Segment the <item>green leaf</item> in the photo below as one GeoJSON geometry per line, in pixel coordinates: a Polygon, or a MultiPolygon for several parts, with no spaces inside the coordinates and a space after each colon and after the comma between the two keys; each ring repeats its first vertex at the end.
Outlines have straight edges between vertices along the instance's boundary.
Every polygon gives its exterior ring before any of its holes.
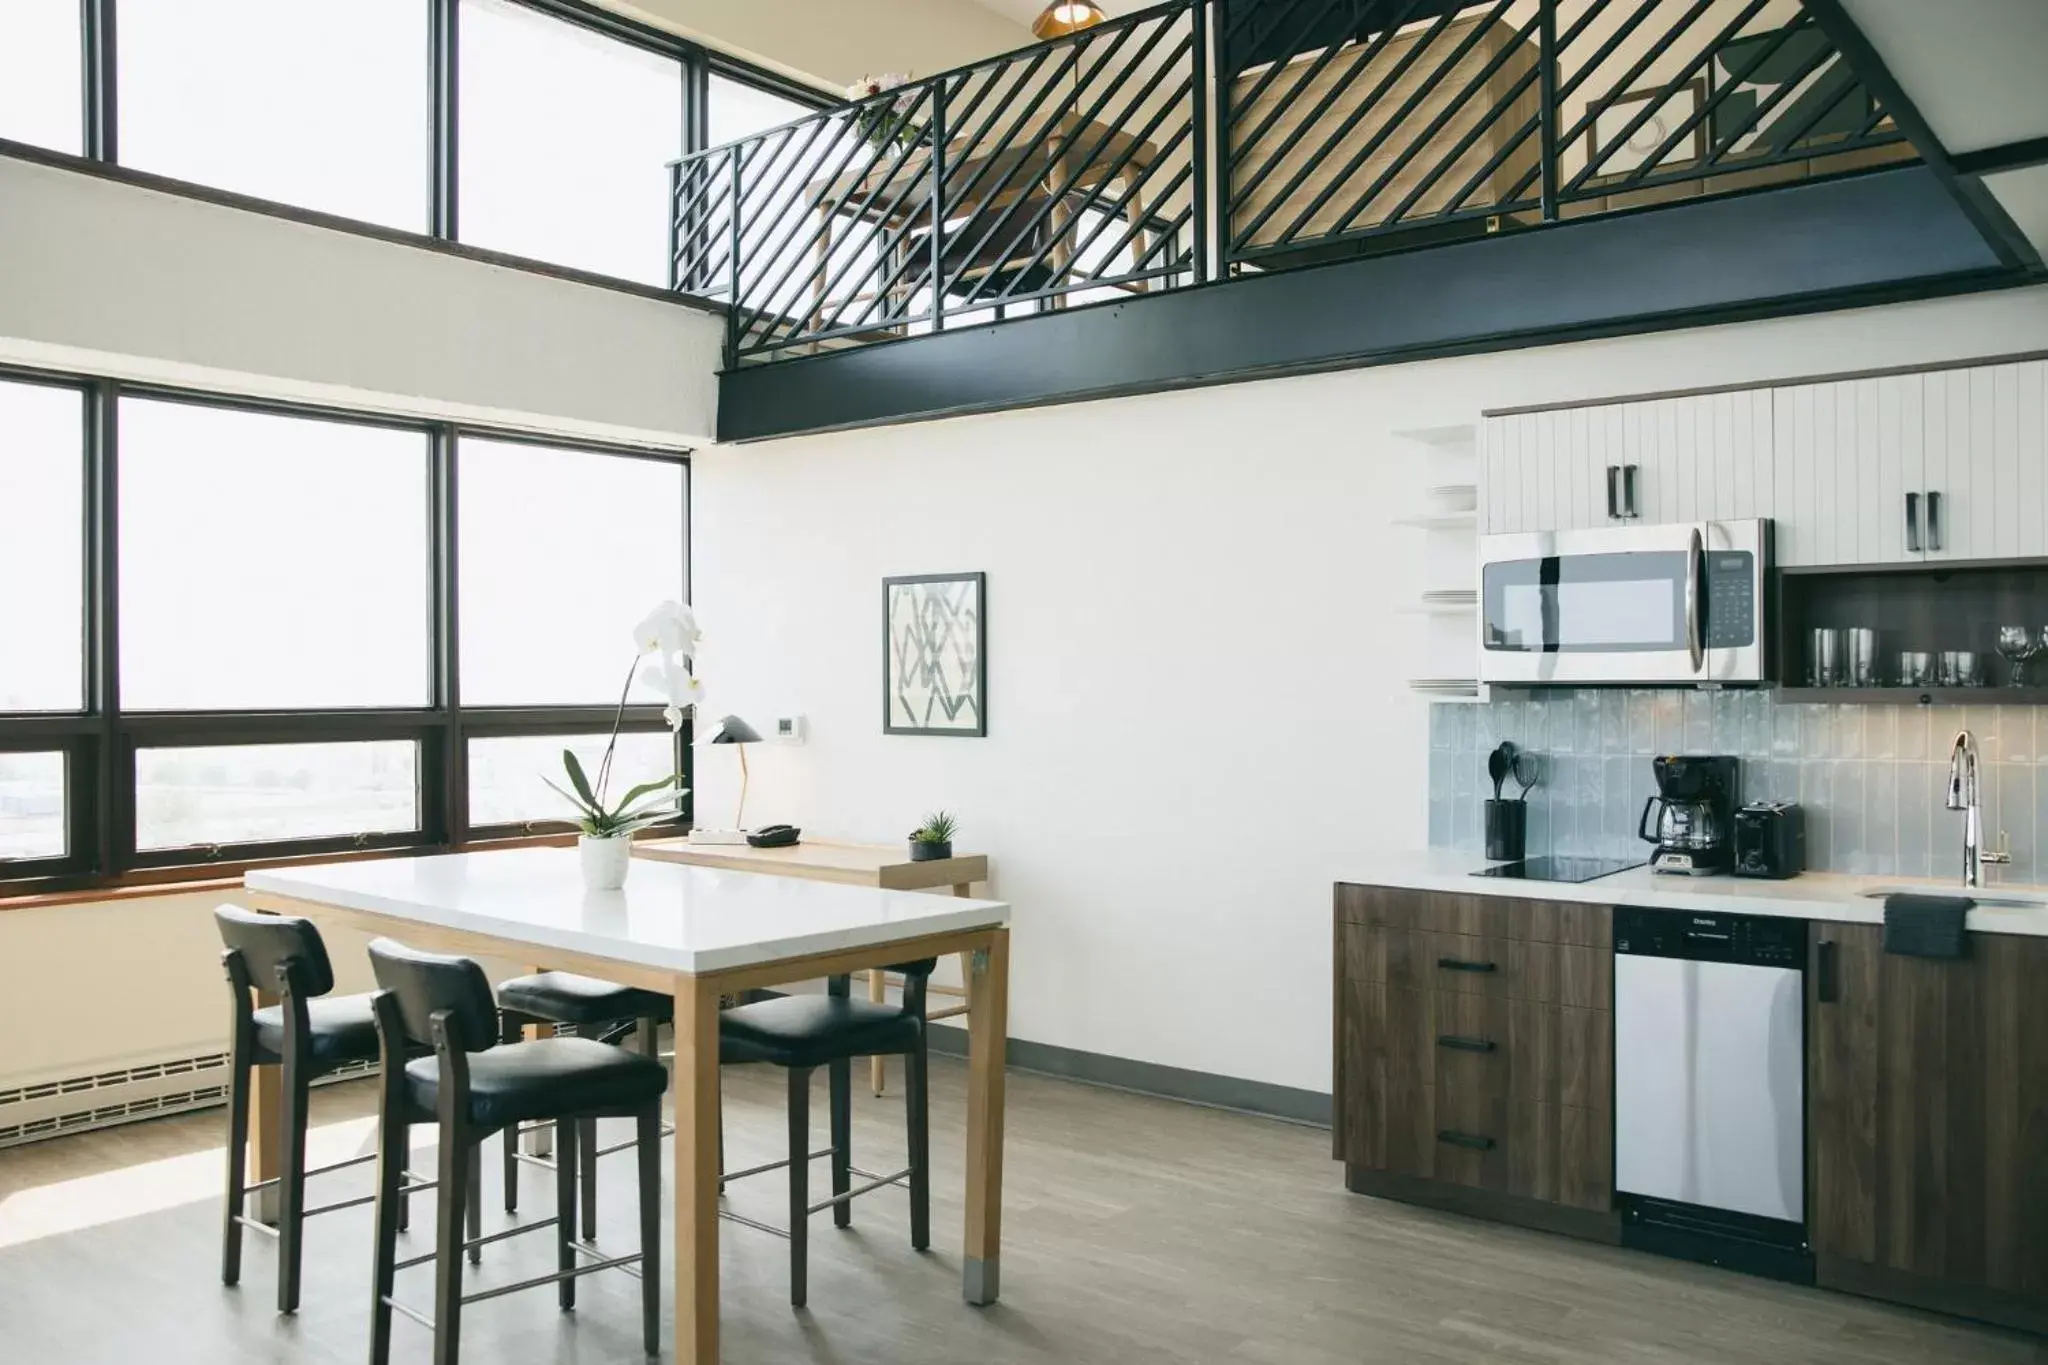
{"type": "Polygon", "coordinates": [[[593,805],[565,789],[547,777],[542,776],[540,780],[551,789],[566,799],[573,806],[587,816],[602,815],[593,805]]]}
{"type": "Polygon", "coordinates": [[[637,786],[629,790],[620,800],[619,807],[623,809],[632,805],[643,796],[675,784],[680,781],[680,775],[674,774],[637,786]]]}
{"type": "Polygon", "coordinates": [[[594,811],[602,812],[603,808],[598,802],[589,783],[582,766],[573,751],[566,748],[562,752],[564,766],[571,782],[586,805],[594,811]]]}

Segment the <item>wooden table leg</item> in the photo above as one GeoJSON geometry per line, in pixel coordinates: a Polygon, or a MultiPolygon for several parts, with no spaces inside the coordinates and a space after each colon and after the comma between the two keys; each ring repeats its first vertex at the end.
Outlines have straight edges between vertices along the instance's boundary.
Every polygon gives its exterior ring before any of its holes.
{"type": "MultiPolygon", "coordinates": [[[[868,997],[871,1002],[878,1004],[885,1003],[887,990],[887,974],[881,967],[874,967],[867,971],[868,997]]],[[[872,1093],[877,1097],[884,1096],[886,1081],[886,1058],[874,1055],[871,1059],[871,1079],[872,1093]]]]}
{"type": "MultiPolygon", "coordinates": [[[[282,1067],[278,1065],[259,1065],[252,1068],[248,1166],[250,1183],[276,1182],[282,1173],[282,1067]]],[[[272,1183],[252,1195],[247,1215],[273,1225],[279,1221],[281,1200],[279,1184],[272,1183]]],[[[279,998],[276,993],[259,988],[256,992],[256,1009],[278,1006],[279,998]]]]}
{"type": "Polygon", "coordinates": [[[974,953],[975,969],[969,977],[969,1075],[967,1128],[967,1174],[963,1293],[969,1304],[987,1305],[999,1297],[999,1274],[1007,1025],[1008,930],[992,929],[987,950],[974,953]]]}
{"type": "Polygon", "coordinates": [[[675,982],[675,1043],[672,1093],[675,1107],[674,1169],[675,1233],[674,1259],[676,1337],[673,1357],[678,1365],[715,1365],[719,1357],[719,1014],[720,993],[715,978],[681,975],[675,982]]]}

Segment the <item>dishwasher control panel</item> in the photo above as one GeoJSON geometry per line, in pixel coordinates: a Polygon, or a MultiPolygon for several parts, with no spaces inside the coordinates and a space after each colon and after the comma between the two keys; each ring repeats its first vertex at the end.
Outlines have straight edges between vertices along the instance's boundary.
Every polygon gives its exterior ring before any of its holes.
{"type": "Polygon", "coordinates": [[[1614,916],[1614,945],[1615,953],[1766,966],[1803,970],[1807,952],[1807,925],[1805,920],[1779,917],[1648,909],[1624,906],[1616,908],[1614,916]]]}

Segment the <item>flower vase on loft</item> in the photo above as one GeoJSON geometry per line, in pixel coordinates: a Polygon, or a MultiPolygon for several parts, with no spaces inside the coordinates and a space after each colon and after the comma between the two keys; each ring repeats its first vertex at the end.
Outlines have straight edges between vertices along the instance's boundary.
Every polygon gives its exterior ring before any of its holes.
{"type": "Polygon", "coordinates": [[[572,750],[563,749],[562,759],[567,788],[544,776],[542,780],[576,808],[580,867],[586,890],[615,891],[622,887],[629,871],[632,839],[637,831],[679,817],[684,790],[680,771],[632,787],[614,802],[608,797],[613,764],[627,700],[637,679],[659,690],[667,701],[663,714],[673,733],[679,732],[687,708],[701,702],[702,684],[691,672],[700,635],[691,609],[673,601],[664,603],[640,623],[635,632],[636,652],[616,709],[614,723],[594,781],[572,750]]]}

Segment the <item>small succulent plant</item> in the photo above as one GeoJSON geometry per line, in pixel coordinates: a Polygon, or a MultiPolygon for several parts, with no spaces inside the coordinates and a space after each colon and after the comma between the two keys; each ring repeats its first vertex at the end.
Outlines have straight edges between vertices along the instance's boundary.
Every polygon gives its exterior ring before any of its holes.
{"type": "Polygon", "coordinates": [[[942,809],[934,812],[926,817],[922,825],[908,836],[912,842],[923,844],[941,844],[951,842],[956,830],[956,820],[952,814],[942,809]]]}

